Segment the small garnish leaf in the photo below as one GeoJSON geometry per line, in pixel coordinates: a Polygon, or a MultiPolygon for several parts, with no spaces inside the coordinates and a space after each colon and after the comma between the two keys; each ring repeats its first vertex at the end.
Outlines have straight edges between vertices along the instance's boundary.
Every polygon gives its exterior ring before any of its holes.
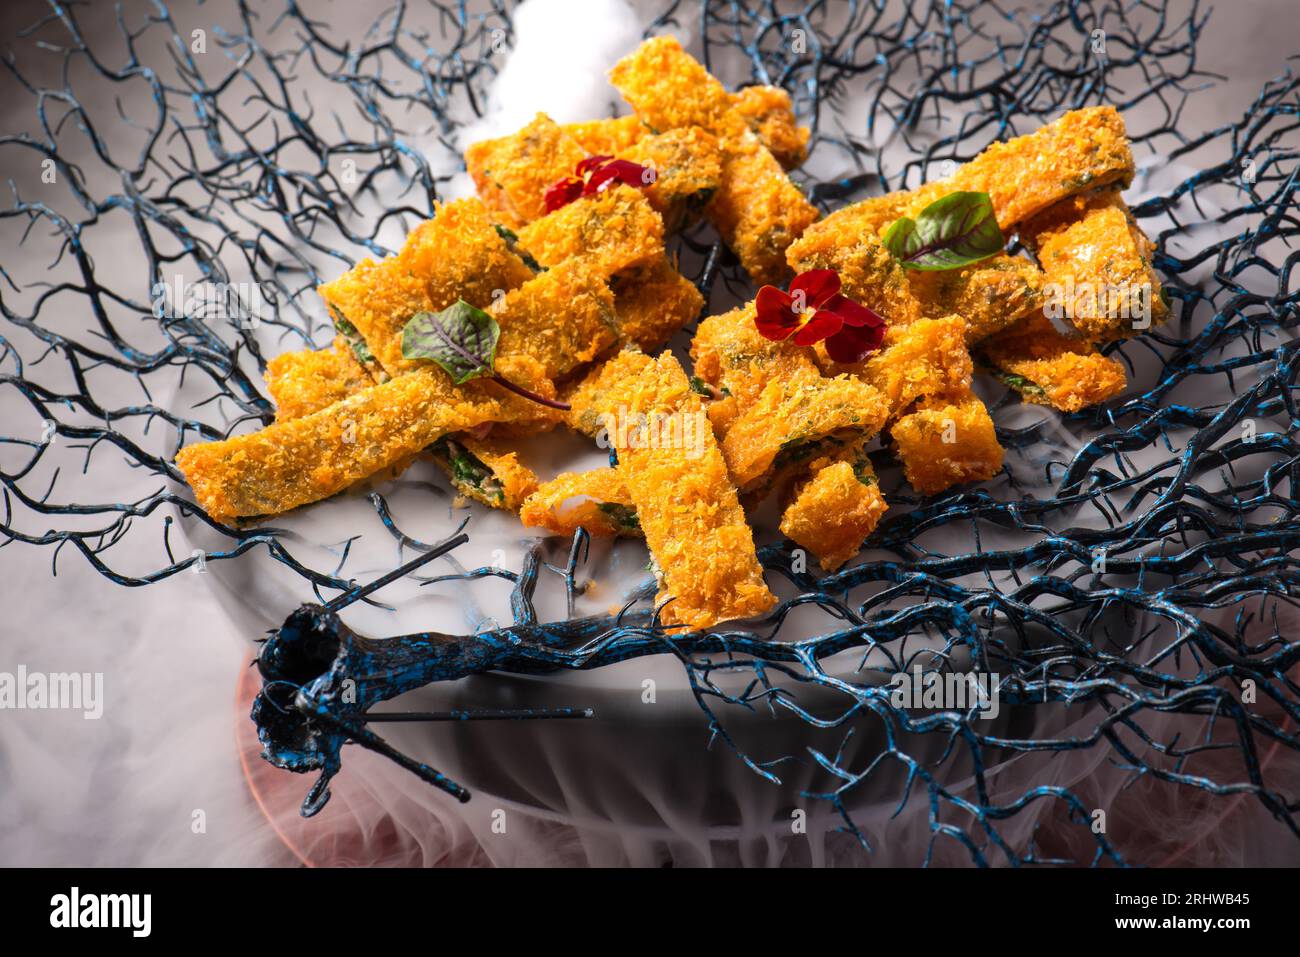
{"type": "Polygon", "coordinates": [[[904,268],[933,271],[959,268],[979,261],[1002,251],[1005,241],[997,222],[989,194],[982,192],[960,191],[943,197],[925,208],[915,219],[903,217],[894,222],[884,236],[884,245],[904,268]]]}
{"type": "Polygon", "coordinates": [[[409,359],[431,359],[448,373],[458,385],[472,379],[493,376],[495,354],[500,332],[498,324],[489,314],[462,299],[438,313],[422,312],[415,314],[404,327],[402,337],[402,355],[409,359]]]}

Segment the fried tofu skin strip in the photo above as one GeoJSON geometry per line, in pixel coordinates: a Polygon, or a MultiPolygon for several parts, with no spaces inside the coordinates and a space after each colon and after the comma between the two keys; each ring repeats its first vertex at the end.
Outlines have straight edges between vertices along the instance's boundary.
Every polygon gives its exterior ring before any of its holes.
{"type": "Polygon", "coordinates": [[[495,219],[516,230],[546,215],[545,191],[561,178],[573,175],[576,166],[588,153],[578,142],[544,113],[539,113],[528,125],[510,136],[470,144],[464,155],[467,169],[476,186],[479,197],[495,214],[495,219]]]}
{"type": "Polygon", "coordinates": [[[1165,321],[1170,316],[1152,261],[1154,246],[1136,223],[1117,190],[1108,190],[1059,203],[1025,225],[1020,235],[1035,252],[1050,285],[1048,306],[1056,308],[1085,336],[1096,343],[1130,337],[1165,321]]]}
{"type": "Polygon", "coordinates": [[[667,258],[661,257],[651,263],[614,278],[611,283],[615,296],[614,305],[621,342],[634,344],[648,354],[656,353],[667,344],[673,335],[698,316],[704,305],[704,299],[694,284],[679,273],[667,258]]]}
{"type": "MultiPolygon", "coordinates": [[[[720,451],[708,427],[694,429],[695,442],[659,443],[632,440],[610,425],[618,459],[617,472],[625,483],[646,538],[660,584],[660,598],[663,622],[704,630],[721,622],[763,614],[777,602],[764,582],[751,532],[720,451]]],[[[704,421],[701,398],[691,390],[686,374],[670,352],[654,360],[640,353],[624,352],[608,364],[619,367],[610,376],[624,387],[603,396],[600,409],[608,418],[622,414],[651,420],[662,416],[704,421]]]]}
{"type": "MultiPolygon", "coordinates": [[[[175,458],[198,502],[216,521],[278,514],[327,497],[409,458],[448,433],[474,428],[484,423],[527,419],[547,410],[480,379],[457,387],[442,370],[429,369],[398,376],[304,417],[276,423],[251,434],[184,447],[175,458]]],[[[501,363],[502,373],[543,395],[554,396],[554,389],[534,364],[524,361],[501,363]]]]}
{"type": "Polygon", "coordinates": [[[1124,366],[1119,360],[1102,355],[1086,340],[1061,334],[1046,317],[1039,313],[1005,333],[987,340],[982,344],[981,355],[999,379],[1019,393],[1024,401],[1044,405],[1069,413],[1103,402],[1123,392],[1127,384],[1124,366]]]}
{"type": "Polygon", "coordinates": [[[796,487],[791,501],[782,514],[780,529],[785,536],[818,557],[822,568],[828,572],[834,572],[857,554],[888,508],[878,485],[874,471],[864,456],[858,465],[841,460],[815,470],[810,478],[796,487]]]}
{"type": "Polygon", "coordinates": [[[967,321],[966,342],[973,343],[1010,327],[1042,306],[1044,275],[1033,263],[1023,258],[999,254],[981,262],[957,269],[929,271],[911,270],[908,276],[911,290],[918,300],[925,315],[935,317],[957,314],[967,321]]]}
{"type": "Polygon", "coordinates": [[[520,463],[517,454],[498,441],[477,438],[468,434],[457,434],[439,439],[430,449],[434,461],[448,476],[453,486],[460,495],[488,506],[517,512],[526,498],[538,489],[536,474],[520,463]]]}
{"type": "Polygon", "coordinates": [[[807,157],[810,132],[808,127],[797,126],[789,93],[781,87],[759,85],[746,87],[731,95],[731,106],[786,170],[800,167],[807,157]]]}
{"type": "Polygon", "coordinates": [[[885,424],[888,408],[883,396],[867,384],[846,375],[829,379],[814,371],[770,381],[752,406],[744,407],[720,444],[731,475],[742,496],[761,496],[784,476],[805,467],[810,459],[853,442],[875,436],[885,424]]]}
{"type": "Polygon", "coordinates": [[[329,406],[372,384],[373,380],[354,355],[351,346],[339,335],[329,349],[287,352],[268,361],[265,377],[268,390],[276,406],[277,422],[297,418],[329,406]]]}
{"type": "Polygon", "coordinates": [[[623,480],[615,468],[603,468],[577,473],[563,473],[550,482],[543,483],[523,504],[520,510],[520,519],[525,526],[541,528],[560,536],[572,536],[580,527],[593,535],[605,537],[644,537],[636,511],[623,480]]]}
{"type": "Polygon", "coordinates": [[[534,273],[511,249],[492,224],[482,203],[472,198],[439,206],[433,219],[419,224],[409,235],[400,253],[379,262],[366,259],[342,276],[319,287],[318,291],[336,316],[356,328],[384,371],[393,376],[419,368],[422,362],[403,358],[401,348],[402,328],[419,311],[440,311],[461,298],[480,308],[486,308],[502,292],[514,289],[533,277],[534,273]]]}
{"type": "Polygon", "coordinates": [[[723,151],[722,182],[705,213],[756,283],[780,283],[789,274],[784,251],[819,215],[734,107],[728,91],[670,36],[648,40],[616,64],[609,76],[643,122],[658,132],[697,126],[717,136],[723,151]]]}
{"type": "Polygon", "coordinates": [[[518,231],[518,246],[544,267],[551,267],[569,260],[578,259],[590,262],[605,276],[652,261],[664,255],[664,222],[642,191],[622,184],[595,195],[575,200],[518,231]]]}
{"type": "Polygon", "coordinates": [[[694,221],[720,188],[723,175],[723,154],[717,139],[710,133],[698,127],[690,127],[644,137],[620,156],[653,171],[654,179],[644,192],[651,205],[663,218],[666,232],[675,232],[694,221]]]}
{"type": "Polygon", "coordinates": [[[842,294],[874,310],[891,326],[904,326],[914,322],[922,316],[922,306],[911,286],[907,272],[874,234],[858,229],[851,220],[840,220],[834,229],[827,226],[836,217],[832,216],[807,231],[786,252],[793,271],[800,273],[815,269],[834,269],[840,276],[842,294]]]}
{"type": "Polygon", "coordinates": [[[959,484],[991,479],[1002,469],[1004,452],[997,440],[993,423],[983,402],[970,393],[955,398],[937,397],[921,400],[916,411],[901,417],[891,428],[891,435],[904,468],[905,477],[917,492],[923,495],[933,495],[959,484]]]}
{"type": "Polygon", "coordinates": [[[602,269],[584,260],[569,260],[547,270],[498,300],[489,310],[500,327],[498,356],[526,356],[538,362],[548,378],[559,379],[569,375],[615,345],[617,338],[615,303],[602,269]]]}

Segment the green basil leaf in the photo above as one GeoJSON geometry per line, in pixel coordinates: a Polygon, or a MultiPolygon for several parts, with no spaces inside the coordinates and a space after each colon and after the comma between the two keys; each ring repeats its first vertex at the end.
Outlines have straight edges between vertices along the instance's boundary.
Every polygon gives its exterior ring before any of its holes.
{"type": "Polygon", "coordinates": [[[450,375],[457,385],[476,378],[494,375],[493,363],[500,331],[497,323],[489,314],[462,299],[438,313],[421,312],[412,317],[404,327],[402,337],[402,354],[409,359],[423,358],[433,360],[450,375]]]}
{"type": "Polygon", "coordinates": [[[884,245],[904,268],[933,271],[959,268],[992,256],[1004,249],[1005,241],[997,222],[989,194],[981,192],[959,191],[943,197],[925,208],[916,219],[902,217],[893,223],[883,238],[884,245]]]}

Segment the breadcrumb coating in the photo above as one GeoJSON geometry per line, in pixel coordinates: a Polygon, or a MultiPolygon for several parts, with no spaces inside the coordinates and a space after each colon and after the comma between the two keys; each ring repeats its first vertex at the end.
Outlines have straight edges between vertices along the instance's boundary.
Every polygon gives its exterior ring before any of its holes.
{"type": "Polygon", "coordinates": [[[593,535],[605,537],[645,537],[625,483],[615,468],[601,468],[578,473],[566,472],[541,485],[521,506],[520,517],[524,526],[542,528],[556,535],[571,537],[580,526],[593,535]]]}
{"type": "MultiPolygon", "coordinates": [[[[752,535],[721,452],[708,429],[702,429],[697,443],[686,447],[633,441],[616,447],[618,474],[625,482],[649,547],[660,583],[660,602],[673,599],[663,607],[662,621],[698,629],[710,628],[721,622],[760,615],[777,603],[762,577],[752,535]]],[[[704,418],[702,404],[677,360],[667,351],[655,360],[637,352],[624,352],[610,362],[612,379],[622,387],[601,397],[602,413],[652,417],[658,415],[704,418]]]]}
{"type": "Polygon", "coordinates": [[[848,376],[826,379],[814,370],[770,381],[752,406],[741,405],[741,413],[725,434],[721,448],[734,482],[744,496],[761,495],[787,473],[802,469],[812,457],[855,440],[871,438],[884,426],[888,409],[884,396],[864,382],[848,376]]]}
{"type": "Polygon", "coordinates": [[[496,438],[478,438],[468,433],[458,433],[436,442],[431,448],[433,461],[449,476],[453,486],[461,495],[491,507],[517,512],[525,499],[538,489],[537,475],[519,461],[517,454],[496,438]]]}
{"type": "Polygon", "coordinates": [[[867,359],[858,369],[858,376],[882,394],[888,405],[888,414],[891,419],[917,399],[927,396],[964,393],[970,389],[974,365],[966,345],[965,322],[959,315],[936,319],[921,319],[909,326],[888,328],[882,349],[867,359]]]}
{"type": "Polygon", "coordinates": [[[646,353],[655,353],[664,347],[672,336],[699,315],[705,301],[694,284],[680,274],[667,257],[661,257],[651,263],[614,278],[612,282],[620,341],[633,343],[646,353]]]}
{"type": "Polygon", "coordinates": [[[619,156],[631,148],[644,136],[652,134],[635,113],[623,116],[561,125],[561,130],[590,154],[619,156]]]}
{"type": "Polygon", "coordinates": [[[710,417],[714,417],[713,410],[729,399],[729,406],[738,411],[752,407],[769,382],[775,379],[791,379],[818,370],[808,351],[790,343],[770,340],[760,334],[755,324],[756,310],[753,300],[743,307],[703,319],[695,332],[690,351],[695,376],[721,394],[721,400],[710,404],[710,417]]]}
{"type": "Polygon", "coordinates": [[[1020,234],[1035,253],[1051,286],[1048,306],[1059,308],[1080,332],[1095,343],[1130,337],[1164,322],[1170,314],[1152,263],[1154,245],[1138,226],[1117,190],[1104,190],[1056,204],[1025,225],[1020,234]]]}
{"type": "Polygon", "coordinates": [[[1000,379],[1018,392],[1025,401],[1050,406],[1065,412],[1073,412],[1105,401],[1121,393],[1127,385],[1125,369],[1119,360],[1102,355],[1085,338],[1064,336],[1041,312],[1024,320],[1011,330],[985,341],[981,347],[981,356],[993,368],[1000,379]]]}
{"type": "Polygon", "coordinates": [[[666,232],[675,232],[694,221],[721,185],[723,173],[723,154],[717,139],[710,133],[698,127],[689,127],[643,137],[633,146],[624,151],[620,156],[654,171],[654,180],[644,192],[651,205],[663,218],[666,232]]]}
{"type": "Polygon", "coordinates": [[[735,109],[728,91],[670,36],[650,39],[616,64],[609,77],[643,121],[658,132],[697,126],[717,136],[723,151],[722,181],[705,214],[756,283],[781,283],[788,275],[785,250],[819,214],[787,175],[781,165],[735,109]]]}
{"type": "Polygon", "coordinates": [[[593,196],[580,198],[538,219],[530,225],[519,230],[517,244],[545,268],[570,260],[584,260],[593,264],[607,277],[619,271],[652,261],[664,254],[664,223],[641,190],[620,184],[593,196]]]}
{"type": "Polygon", "coordinates": [[[759,85],[742,88],[731,95],[731,106],[786,170],[798,168],[806,160],[810,129],[796,124],[790,94],[782,87],[759,85]]]}
{"type": "Polygon", "coordinates": [[[783,512],[780,524],[781,533],[816,556],[825,572],[834,572],[857,554],[863,543],[875,528],[888,508],[870,464],[865,461],[858,467],[847,461],[836,462],[819,469],[807,480],[796,487],[792,500],[783,512]]]}
{"type": "Polygon", "coordinates": [[[744,125],[744,120],[732,110],[732,99],[721,83],[696,60],[685,52],[676,37],[662,36],[645,41],[611,68],[610,80],[644,123],[657,133],[696,125],[717,134],[744,125]]]}
{"type": "MultiPolygon", "coordinates": [[[[278,514],[325,498],[419,453],[442,435],[492,422],[534,417],[542,407],[481,379],[457,386],[440,369],[428,369],[402,375],[360,391],[317,412],[225,440],[190,445],[178,451],[176,462],[203,508],[217,521],[278,514]]],[[[515,381],[549,397],[554,395],[553,386],[538,374],[529,382],[526,370],[541,373],[535,364],[516,363],[511,371],[515,381]]]]}
{"type": "Polygon", "coordinates": [[[498,356],[526,356],[538,362],[548,378],[557,379],[565,377],[613,346],[618,341],[614,299],[600,265],[581,259],[571,259],[549,269],[500,299],[488,309],[500,326],[498,356]]]}
{"type": "Polygon", "coordinates": [[[891,426],[891,436],[904,467],[904,475],[916,491],[923,495],[933,495],[959,484],[990,479],[1002,469],[1004,451],[997,440],[993,423],[983,402],[971,393],[956,397],[937,397],[921,400],[916,411],[901,417],[891,426]]]}
{"type": "Polygon", "coordinates": [[[834,215],[807,232],[787,249],[787,258],[794,271],[800,273],[816,269],[834,269],[839,275],[843,295],[875,311],[892,327],[909,325],[922,316],[921,304],[912,290],[907,273],[874,234],[859,230],[850,218],[839,220],[834,228],[827,228],[834,215]]]}
{"type": "Polygon", "coordinates": [[[276,407],[276,420],[293,419],[322,409],[373,383],[372,379],[355,357],[349,344],[340,335],[329,349],[286,352],[269,360],[265,373],[267,388],[276,407]]]}
{"type": "Polygon", "coordinates": [[[465,158],[467,169],[476,186],[479,197],[504,225],[517,229],[546,215],[545,191],[557,181],[573,174],[577,165],[588,154],[580,144],[544,113],[539,113],[529,124],[510,136],[474,143],[466,149],[465,158]]]}
{"type": "Polygon", "coordinates": [[[973,343],[1008,328],[1043,305],[1044,274],[1035,264],[1022,257],[999,254],[981,262],[957,269],[932,271],[908,270],[909,287],[920,303],[924,315],[935,317],[957,314],[967,321],[967,343],[973,343]]]}
{"type": "Polygon", "coordinates": [[[318,287],[318,291],[333,311],[357,329],[385,372],[393,376],[419,368],[425,362],[403,358],[401,347],[402,328],[419,311],[440,311],[461,298],[483,309],[499,294],[516,288],[535,275],[493,227],[482,203],[472,197],[436,207],[435,217],[416,226],[397,255],[377,262],[366,258],[337,279],[318,287]]]}

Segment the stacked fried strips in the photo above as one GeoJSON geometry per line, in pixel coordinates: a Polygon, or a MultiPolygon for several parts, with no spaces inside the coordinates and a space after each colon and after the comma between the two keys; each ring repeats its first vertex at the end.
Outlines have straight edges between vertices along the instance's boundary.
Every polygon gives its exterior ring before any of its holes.
{"type": "Polygon", "coordinates": [[[1125,388],[1124,370],[1096,347],[1145,329],[1128,300],[1074,312],[1070,325],[1049,319],[1049,299],[1057,287],[1146,286],[1152,324],[1167,317],[1145,239],[1118,193],[1132,178],[1132,160],[1119,116],[1109,108],[1074,110],[1039,131],[989,148],[945,181],[860,202],[822,218],[786,174],[806,157],[808,132],[796,124],[788,94],[770,86],[730,93],[669,36],[649,40],[614,67],[610,78],[634,110],[631,115],[562,126],[542,114],[512,136],[473,144],[465,156],[478,196],[441,205],[385,260],[366,259],[319,289],[338,331],[330,348],[279,355],[265,370],[277,421],[258,432],[182,448],[176,461],[208,514],[223,523],[272,515],[322,499],[370,478],[390,478],[423,454],[443,469],[462,497],[518,513],[524,524],[552,532],[644,537],[650,551],[664,624],[700,629],[765,613],[777,601],[764,582],[745,510],[775,494],[781,501],[780,531],[832,571],[856,556],[887,508],[869,455],[884,438],[916,492],[929,494],[996,475],[1004,458],[988,411],[971,389],[975,370],[990,371],[1030,401],[1072,412],[1105,400],[1125,388]],[[664,346],[703,310],[703,299],[665,251],[665,237],[702,218],[712,224],[756,284],[778,284],[811,269],[835,269],[844,294],[887,320],[883,348],[851,367],[834,362],[823,348],[769,340],[758,332],[755,302],[701,320],[690,344],[691,374],[664,346]],[[958,270],[905,270],[881,240],[891,223],[958,189],[989,193],[1002,231],[1034,256],[999,254],[958,270]],[[488,312],[501,328],[494,371],[512,383],[569,405],[567,413],[527,399],[485,377],[457,385],[435,362],[403,355],[403,329],[416,313],[441,311],[461,299],[488,312]],[[540,480],[520,459],[516,441],[561,425],[612,448],[611,467],[540,480]],[[650,171],[639,185],[623,178],[557,206],[547,191],[604,156],[650,171]]]}

